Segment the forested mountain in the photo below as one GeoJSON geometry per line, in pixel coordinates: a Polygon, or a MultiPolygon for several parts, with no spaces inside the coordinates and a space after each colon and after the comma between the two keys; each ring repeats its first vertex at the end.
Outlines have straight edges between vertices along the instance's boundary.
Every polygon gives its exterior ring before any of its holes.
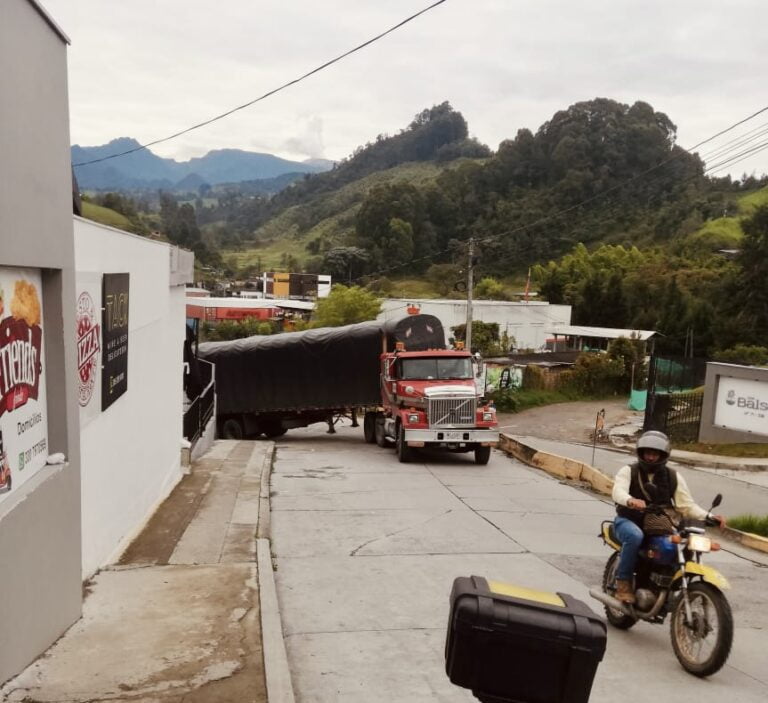
{"type": "Polygon", "coordinates": [[[501,276],[564,253],[578,243],[613,242],[648,246],[672,241],[695,232],[701,225],[734,204],[733,183],[706,177],[701,159],[675,145],[676,127],[669,118],[641,101],[630,106],[607,99],[594,99],[558,112],[535,132],[521,128],[513,139],[503,141],[495,153],[468,137],[468,127],[462,115],[446,103],[420,113],[408,127],[393,137],[380,136],[327,173],[309,176],[266,201],[245,204],[249,214],[228,212],[229,222],[236,222],[237,238],[261,247],[281,237],[292,237],[299,262],[338,246],[357,247],[368,253],[368,272],[400,265],[403,272],[420,272],[434,262],[450,260],[457,244],[473,237],[483,240],[481,260],[488,273],[501,276]],[[418,184],[395,176],[405,161],[427,163],[443,171],[418,184]],[[339,196],[350,189],[356,192],[353,200],[339,196]],[[368,181],[370,187],[363,192],[355,185],[368,181]],[[371,183],[373,174],[383,176],[371,183]]]}
{"type": "MultiPolygon", "coordinates": [[[[305,162],[290,161],[272,155],[232,149],[213,150],[204,156],[182,162],[158,157],[146,148],[125,156],[75,168],[80,189],[115,190],[158,188],[185,190],[192,179],[199,184],[206,183],[210,185],[275,178],[290,173],[318,173],[329,169],[333,163],[321,160],[309,160],[305,162]]],[[[86,147],[76,145],[71,148],[72,163],[77,164],[103,158],[140,147],[139,142],[130,138],[117,138],[102,146],[86,147]]]]}

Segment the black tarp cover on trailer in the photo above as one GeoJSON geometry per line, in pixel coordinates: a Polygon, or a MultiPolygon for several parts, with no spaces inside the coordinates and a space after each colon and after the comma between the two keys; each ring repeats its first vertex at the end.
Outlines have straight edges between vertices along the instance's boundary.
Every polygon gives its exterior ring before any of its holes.
{"type": "Polygon", "coordinates": [[[403,341],[408,351],[419,351],[445,348],[444,330],[439,319],[430,315],[412,315],[387,322],[372,321],[332,328],[323,328],[266,336],[255,336],[227,342],[210,342],[199,345],[199,357],[216,365],[215,376],[218,414],[342,408],[378,404],[380,400],[379,383],[379,355],[383,352],[382,335],[386,334],[388,350],[393,350],[396,342],[403,341]]]}

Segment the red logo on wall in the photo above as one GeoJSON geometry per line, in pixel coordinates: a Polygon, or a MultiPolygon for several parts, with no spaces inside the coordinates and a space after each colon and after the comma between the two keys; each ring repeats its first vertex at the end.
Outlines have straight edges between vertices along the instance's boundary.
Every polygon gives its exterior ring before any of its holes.
{"type": "MultiPolygon", "coordinates": [[[[11,412],[27,403],[29,399],[37,400],[39,392],[39,384],[42,367],[41,351],[42,343],[41,313],[39,300],[35,286],[26,280],[15,281],[14,294],[10,307],[11,315],[0,321],[0,415],[6,412],[11,412]]],[[[0,294],[0,317],[5,312],[4,303],[0,294]]]]}
{"type": "Polygon", "coordinates": [[[89,293],[83,291],[78,298],[76,318],[77,330],[77,350],[79,382],[78,391],[79,404],[83,407],[87,406],[92,397],[98,371],[98,356],[100,349],[100,326],[96,321],[96,309],[93,301],[89,293]]]}

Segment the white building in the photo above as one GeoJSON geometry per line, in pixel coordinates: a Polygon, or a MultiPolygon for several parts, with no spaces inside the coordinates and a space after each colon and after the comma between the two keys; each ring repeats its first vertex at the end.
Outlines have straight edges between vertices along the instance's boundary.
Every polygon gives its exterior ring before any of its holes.
{"type": "MultiPolygon", "coordinates": [[[[546,302],[502,301],[477,300],[473,302],[473,320],[489,323],[498,323],[500,336],[505,332],[514,342],[515,348],[539,350],[545,347],[549,331],[556,325],[569,325],[571,318],[571,305],[552,305],[546,302]]],[[[418,307],[420,313],[433,315],[442,321],[447,340],[454,335],[450,328],[466,323],[467,300],[430,299],[385,299],[382,304],[382,311],[377,318],[381,320],[397,319],[408,314],[409,307],[418,307]]]]}

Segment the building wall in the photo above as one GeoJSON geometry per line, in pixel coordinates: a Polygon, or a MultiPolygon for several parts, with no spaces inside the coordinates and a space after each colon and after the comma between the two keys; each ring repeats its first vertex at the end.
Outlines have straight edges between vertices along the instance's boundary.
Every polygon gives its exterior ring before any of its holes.
{"type": "Polygon", "coordinates": [[[699,436],[699,441],[714,443],[768,443],[768,368],[752,367],[721,363],[707,363],[705,388],[699,436]],[[718,407],[730,400],[732,409],[727,427],[723,426],[723,417],[718,415],[718,407]],[[744,389],[744,393],[737,393],[735,398],[727,399],[727,392],[733,385],[731,378],[744,389]],[[749,406],[740,409],[737,404],[741,395],[744,401],[750,402],[749,406]],[[751,430],[735,429],[735,427],[752,428],[751,430]]]}
{"type": "Polygon", "coordinates": [[[169,259],[172,247],[76,217],[74,225],[78,291],[85,288],[90,280],[100,280],[102,273],[130,273],[128,368],[128,391],[105,410],[83,416],[81,435],[82,469],[82,528],[83,576],[87,577],[100,567],[115,559],[181,477],[180,453],[182,436],[183,358],[186,299],[184,286],[174,284],[170,277],[169,259]]]}
{"type": "Polygon", "coordinates": [[[66,38],[51,25],[37,5],[29,0],[3,0],[0,4],[0,176],[0,266],[42,268],[44,330],[49,452],[63,452],[68,460],[65,465],[47,466],[0,502],[0,561],[2,582],[0,604],[0,683],[14,675],[41,653],[79,617],[81,605],[80,461],[78,408],[74,385],[76,372],[75,322],[74,295],[75,288],[66,60],[66,38]]]}
{"type": "MultiPolygon", "coordinates": [[[[473,320],[499,324],[500,335],[506,331],[510,337],[514,337],[517,348],[539,349],[544,347],[550,331],[554,325],[570,324],[571,316],[571,306],[563,305],[552,305],[540,302],[481,301],[473,302],[473,320]]],[[[384,320],[397,319],[406,315],[408,305],[412,303],[419,305],[421,313],[434,315],[440,319],[444,327],[447,338],[452,336],[451,327],[466,323],[466,301],[458,300],[425,300],[387,299],[382,302],[382,312],[377,319],[384,320]]]]}

